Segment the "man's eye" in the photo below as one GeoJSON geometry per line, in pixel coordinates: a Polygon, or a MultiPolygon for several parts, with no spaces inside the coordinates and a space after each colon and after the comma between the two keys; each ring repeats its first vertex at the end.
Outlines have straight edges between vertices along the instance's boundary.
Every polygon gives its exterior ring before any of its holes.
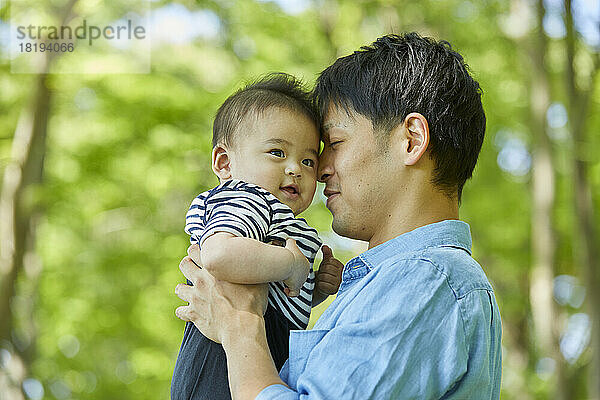
{"type": "Polygon", "coordinates": [[[314,167],[315,163],[315,161],[311,159],[305,159],[301,162],[305,165],[310,167],[314,167]]]}
{"type": "Polygon", "coordinates": [[[282,150],[280,150],[274,149],[269,151],[270,154],[275,156],[278,157],[284,157],[284,154],[282,150]]]}
{"type": "Polygon", "coordinates": [[[333,141],[335,142],[331,142],[329,145],[330,148],[335,148],[333,147],[341,143],[343,141],[333,141]]]}

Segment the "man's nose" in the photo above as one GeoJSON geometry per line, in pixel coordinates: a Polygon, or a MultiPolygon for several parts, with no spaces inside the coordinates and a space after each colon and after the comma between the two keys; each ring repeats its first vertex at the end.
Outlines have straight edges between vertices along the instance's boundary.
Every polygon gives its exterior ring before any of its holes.
{"type": "Polygon", "coordinates": [[[326,147],[322,152],[319,158],[319,165],[317,175],[319,182],[326,182],[329,178],[329,177],[333,175],[334,171],[332,162],[332,158],[329,151],[326,147]]]}

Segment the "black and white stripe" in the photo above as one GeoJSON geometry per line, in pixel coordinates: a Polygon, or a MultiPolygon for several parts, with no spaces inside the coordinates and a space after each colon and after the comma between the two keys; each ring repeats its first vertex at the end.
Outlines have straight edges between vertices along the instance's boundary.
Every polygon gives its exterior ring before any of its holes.
{"type": "Polygon", "coordinates": [[[227,232],[237,236],[249,237],[264,242],[270,242],[275,239],[284,241],[288,238],[294,239],[301,251],[311,263],[311,269],[298,297],[288,298],[284,291],[285,285],[281,282],[269,282],[268,302],[277,309],[298,329],[306,329],[310,315],[315,276],[312,266],[316,253],[321,246],[321,242],[315,229],[309,226],[303,218],[295,218],[291,209],[269,192],[259,186],[236,180],[230,180],[194,198],[186,217],[185,231],[191,236],[190,241],[201,246],[203,239],[217,232],[227,232]]]}

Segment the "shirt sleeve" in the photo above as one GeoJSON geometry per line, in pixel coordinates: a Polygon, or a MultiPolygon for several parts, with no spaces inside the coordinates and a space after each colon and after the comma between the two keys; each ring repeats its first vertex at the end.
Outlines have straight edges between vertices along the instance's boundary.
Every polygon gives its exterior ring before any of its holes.
{"type": "Polygon", "coordinates": [[[279,384],[275,384],[267,387],[261,391],[255,400],[294,400],[299,399],[298,393],[290,389],[283,385],[279,384]]]}
{"type": "Polygon", "coordinates": [[[221,188],[210,192],[205,201],[206,209],[204,214],[205,226],[201,234],[197,239],[200,244],[208,237],[217,232],[226,232],[238,236],[251,238],[262,242],[267,236],[271,218],[271,208],[264,196],[250,188],[239,189],[221,188]]]}
{"type": "Polygon", "coordinates": [[[345,293],[356,297],[353,305],[343,311],[349,317],[341,317],[332,329],[318,329],[318,325],[311,331],[292,331],[290,338],[290,358],[280,372],[280,378],[290,386],[274,385],[265,388],[257,398],[261,400],[282,399],[369,399],[373,398],[424,399],[437,399],[451,392],[467,370],[468,352],[465,342],[465,333],[460,308],[452,292],[442,279],[434,282],[418,281],[412,283],[429,295],[411,300],[410,289],[403,293],[393,292],[394,285],[388,285],[389,293],[345,293]],[[394,307],[394,304],[406,304],[406,307],[394,307]]]}

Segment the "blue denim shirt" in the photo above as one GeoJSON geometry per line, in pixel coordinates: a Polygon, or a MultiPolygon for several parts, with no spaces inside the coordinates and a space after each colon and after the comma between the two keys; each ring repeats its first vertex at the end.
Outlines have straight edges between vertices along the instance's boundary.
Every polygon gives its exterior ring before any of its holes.
{"type": "Polygon", "coordinates": [[[501,319],[493,290],[481,267],[471,256],[471,240],[469,226],[462,221],[448,220],[418,228],[366,251],[345,265],[337,298],[325,311],[312,330],[290,332],[290,357],[280,372],[280,377],[289,387],[274,384],[262,390],[256,399],[361,399],[499,399],[501,372],[501,319]]]}

